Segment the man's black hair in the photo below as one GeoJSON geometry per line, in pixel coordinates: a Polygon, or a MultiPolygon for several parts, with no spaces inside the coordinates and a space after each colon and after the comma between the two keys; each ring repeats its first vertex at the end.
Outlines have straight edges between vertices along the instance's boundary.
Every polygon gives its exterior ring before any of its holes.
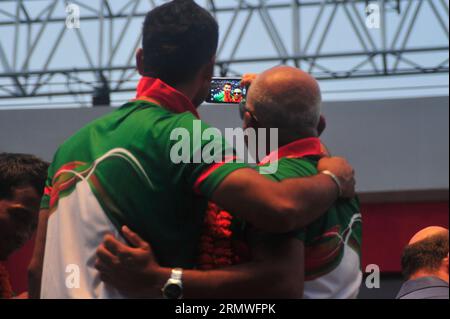
{"type": "Polygon", "coordinates": [[[0,153],[0,199],[9,199],[13,197],[14,189],[29,186],[33,187],[39,196],[43,195],[44,188],[47,175],[48,163],[32,155],[4,153],[0,153]]]}
{"type": "Polygon", "coordinates": [[[215,56],[218,44],[219,32],[218,24],[211,14],[192,0],[175,0],[158,7],[148,13],[144,23],[143,32],[144,71],[146,76],[158,78],[172,86],[192,80],[199,70],[215,56]]]}
{"type": "Polygon", "coordinates": [[[438,234],[408,246],[404,250],[401,263],[402,263],[403,274],[406,280],[419,271],[424,270],[432,272],[438,270],[444,258],[448,257],[449,251],[449,239],[448,234],[438,234]]]}

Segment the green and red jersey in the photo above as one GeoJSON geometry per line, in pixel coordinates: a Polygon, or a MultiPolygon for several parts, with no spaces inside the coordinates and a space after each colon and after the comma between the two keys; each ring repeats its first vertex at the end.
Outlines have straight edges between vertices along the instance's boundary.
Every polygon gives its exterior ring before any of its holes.
{"type": "MultiPolygon", "coordinates": [[[[288,234],[304,243],[305,249],[304,264],[305,270],[304,297],[314,299],[342,299],[357,298],[362,279],[362,273],[360,267],[362,221],[360,211],[359,202],[356,198],[351,200],[338,200],[325,214],[303,229],[288,234]]],[[[218,207],[211,202],[207,214],[199,259],[199,267],[206,270],[226,267],[251,260],[251,254],[247,246],[249,228],[243,223],[218,207]]],[[[318,174],[317,167],[318,160],[323,156],[321,141],[317,138],[304,138],[280,148],[261,161],[260,170],[270,179],[279,182],[288,179],[312,176],[318,174]],[[278,165],[276,172],[267,165],[278,165]]],[[[279,235],[269,235],[251,231],[253,237],[263,235],[260,239],[252,237],[252,241],[256,240],[269,241],[279,235]]]]}
{"type": "Polygon", "coordinates": [[[163,266],[190,268],[195,266],[202,226],[207,202],[217,187],[231,172],[248,166],[240,163],[224,163],[208,164],[202,161],[197,163],[193,158],[205,145],[218,144],[224,155],[234,152],[223,138],[211,137],[204,140],[203,132],[210,127],[199,120],[196,108],[186,96],[157,79],[143,78],[139,84],[137,99],[86,126],[60,146],[50,167],[42,208],[51,211],[48,227],[42,290],[43,297],[67,298],[110,298],[121,297],[119,293],[101,283],[92,263],[95,258],[95,251],[105,234],[111,232],[119,236],[121,225],[127,225],[152,244],[157,259],[163,266]],[[171,140],[172,131],[181,128],[189,132],[190,161],[176,164],[171,160],[171,149],[179,140],[171,140]],[[65,266],[74,264],[80,267],[82,278],[80,290],[64,288],[65,266]],[[201,123],[199,131],[194,130],[194,121],[201,123]],[[191,143],[196,139],[202,143],[191,143]]]}
{"type": "MultiPolygon", "coordinates": [[[[359,201],[355,198],[351,200],[339,200],[323,215],[305,228],[291,234],[305,243],[305,277],[304,294],[306,298],[318,299],[333,298],[338,299],[355,298],[359,290],[362,277],[360,266],[360,261],[362,234],[362,224],[359,201]]],[[[313,176],[318,174],[317,165],[319,159],[323,156],[320,138],[305,138],[282,147],[276,152],[272,153],[261,162],[261,171],[264,171],[264,165],[278,161],[278,169],[275,173],[265,175],[275,181],[280,181],[293,178],[313,176]]]]}

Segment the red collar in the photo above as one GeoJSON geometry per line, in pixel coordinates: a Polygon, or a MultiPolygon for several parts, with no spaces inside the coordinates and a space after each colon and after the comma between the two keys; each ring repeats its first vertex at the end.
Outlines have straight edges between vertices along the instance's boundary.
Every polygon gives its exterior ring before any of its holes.
{"type": "Polygon", "coordinates": [[[182,93],[159,79],[148,77],[142,77],[138,85],[136,100],[142,100],[152,102],[164,107],[175,113],[190,112],[199,119],[199,115],[191,100],[182,93]]]}
{"type": "Polygon", "coordinates": [[[284,146],[273,152],[266,157],[261,161],[259,165],[265,165],[269,163],[274,162],[282,158],[300,158],[310,156],[324,156],[321,142],[319,138],[306,138],[304,139],[300,139],[294,142],[284,146]]]}

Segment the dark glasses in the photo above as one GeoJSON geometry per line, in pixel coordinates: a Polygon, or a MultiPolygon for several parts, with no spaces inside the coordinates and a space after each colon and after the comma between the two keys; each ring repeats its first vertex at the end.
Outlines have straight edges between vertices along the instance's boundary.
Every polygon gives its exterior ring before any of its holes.
{"type": "Polygon", "coordinates": [[[248,109],[246,105],[246,101],[245,99],[240,102],[239,107],[240,117],[242,121],[244,118],[245,113],[248,112],[252,118],[253,121],[258,122],[258,121],[257,117],[253,114],[253,112],[248,109]]]}

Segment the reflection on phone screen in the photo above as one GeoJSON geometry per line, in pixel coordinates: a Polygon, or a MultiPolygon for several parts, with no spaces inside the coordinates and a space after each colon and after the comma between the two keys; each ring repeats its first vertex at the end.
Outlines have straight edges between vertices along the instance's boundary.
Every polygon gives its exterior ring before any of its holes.
{"type": "Polygon", "coordinates": [[[238,104],[245,98],[246,94],[246,88],[241,87],[241,79],[237,78],[214,78],[211,83],[211,90],[206,102],[210,103],[229,104],[238,104]]]}

